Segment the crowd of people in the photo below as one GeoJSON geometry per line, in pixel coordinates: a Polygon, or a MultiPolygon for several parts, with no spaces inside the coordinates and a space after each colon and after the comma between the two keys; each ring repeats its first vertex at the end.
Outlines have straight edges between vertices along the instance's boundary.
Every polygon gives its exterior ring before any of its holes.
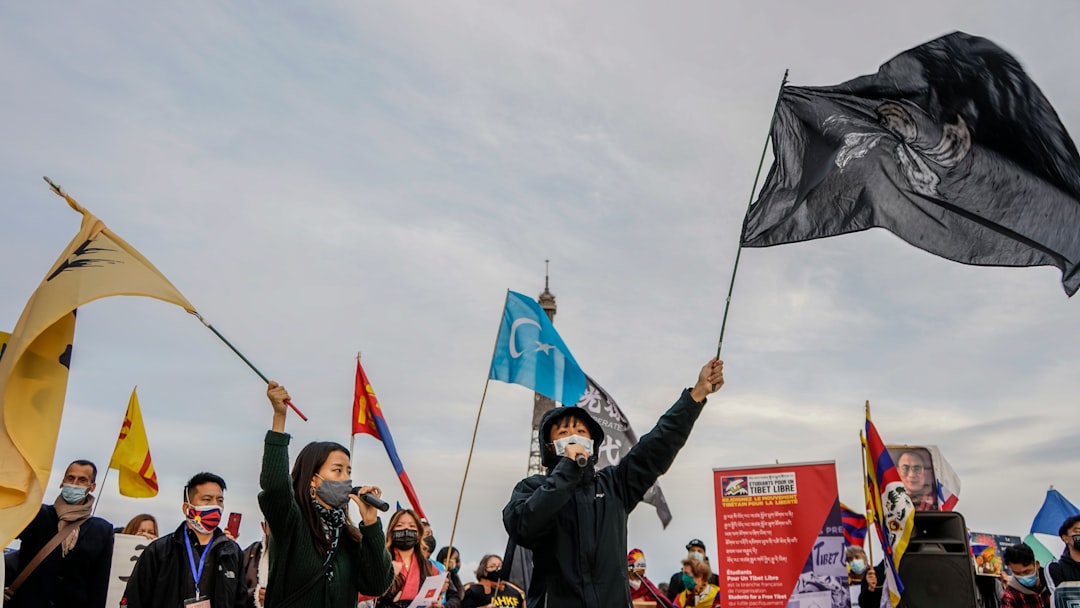
{"type": "MultiPolygon", "coordinates": [[[[67,467],[57,495],[18,536],[22,543],[11,561],[4,606],[19,608],[47,606],[105,607],[116,531],[148,540],[127,579],[121,607],[239,608],[243,607],[404,608],[417,599],[432,576],[432,595],[424,602],[432,608],[477,608],[535,606],[667,608],[713,608],[720,605],[720,582],[700,538],[689,540],[681,567],[667,580],[655,585],[646,575],[647,560],[640,548],[621,553],[627,545],[626,518],[686,442],[707,397],[724,385],[722,362],[712,358],[700,371],[697,379],[619,464],[596,470],[597,449],[605,437],[601,426],[580,408],[556,407],[543,417],[539,430],[546,473],[519,481],[502,513],[510,544],[532,551],[533,564],[527,587],[515,585],[499,554],[483,555],[474,573],[475,582],[462,582],[461,556],[455,547],[437,547],[430,524],[411,509],[398,509],[384,525],[378,515],[380,488],[352,486],[351,454],[335,442],[312,442],[299,451],[290,469],[289,436],[285,431],[288,392],[274,381],[268,384],[267,395],[273,410],[272,426],[265,436],[259,495],[263,537],[244,550],[222,526],[226,481],[211,472],[196,473],[183,487],[181,506],[185,519],[172,531],[160,537],[157,519],[140,513],[120,529],[92,513],[98,468],[90,461],[76,460],[67,467]],[[359,511],[359,522],[351,521],[349,502],[359,511]]],[[[1026,546],[1009,547],[1003,558],[1012,573],[1003,587],[1002,607],[1050,607],[1051,595],[1080,599],[1080,519],[1078,515],[1062,523],[1060,534],[1067,547],[1059,561],[1043,566],[1026,546]]],[[[883,564],[872,567],[861,547],[848,547],[846,554],[853,607],[880,607],[883,564]]],[[[906,484],[918,485],[926,471],[918,453],[900,457],[906,484]]]]}

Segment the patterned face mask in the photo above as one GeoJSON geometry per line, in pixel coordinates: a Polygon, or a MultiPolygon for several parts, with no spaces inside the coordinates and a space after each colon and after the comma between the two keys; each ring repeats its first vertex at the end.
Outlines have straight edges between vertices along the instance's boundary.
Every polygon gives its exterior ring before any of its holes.
{"type": "Polygon", "coordinates": [[[186,519],[192,529],[201,534],[207,534],[212,532],[220,525],[222,513],[222,507],[215,505],[196,506],[189,503],[185,513],[186,519]]]}

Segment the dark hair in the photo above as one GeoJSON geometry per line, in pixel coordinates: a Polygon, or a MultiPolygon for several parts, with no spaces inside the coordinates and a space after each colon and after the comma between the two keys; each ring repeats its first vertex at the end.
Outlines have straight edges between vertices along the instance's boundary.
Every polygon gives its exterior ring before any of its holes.
{"type": "Polygon", "coordinates": [[[481,559],[477,568],[475,572],[476,577],[478,581],[483,580],[483,574],[487,572],[487,567],[488,563],[491,559],[496,558],[501,560],[501,556],[494,554],[485,554],[481,559]]]}
{"type": "Polygon", "coordinates": [[[1024,543],[1012,545],[1005,548],[1002,559],[1005,564],[1016,564],[1026,566],[1034,563],[1035,559],[1034,553],[1032,549],[1024,543]]]}
{"type": "MultiPolygon", "coordinates": [[[[331,542],[326,538],[320,516],[316,509],[312,495],[311,479],[317,474],[331,453],[340,451],[351,459],[351,453],[343,446],[335,442],[311,442],[302,449],[295,460],[291,475],[293,484],[294,496],[307,527],[322,555],[330,550],[331,542]]],[[[342,538],[360,544],[361,535],[358,529],[352,525],[346,509],[346,524],[343,528],[344,534],[342,538]]]]}
{"type": "Polygon", "coordinates": [[[91,461],[83,459],[79,459],[71,462],[68,466],[69,469],[72,465],[87,466],[91,467],[92,471],[91,482],[96,483],[97,468],[95,464],[91,461]]]}
{"type": "Polygon", "coordinates": [[[433,574],[433,566],[428,567],[430,563],[424,555],[420,545],[423,539],[419,537],[423,527],[422,519],[417,512],[411,509],[398,509],[391,517],[386,527],[386,543],[393,559],[394,551],[392,544],[392,536],[393,530],[397,523],[403,516],[407,516],[411,517],[417,527],[418,541],[413,550],[413,554],[420,568],[419,573],[421,587],[429,574],[433,574]]]}
{"type": "Polygon", "coordinates": [[[155,535],[159,534],[157,521],[152,515],[144,513],[134,516],[123,529],[121,533],[132,535],[136,534],[141,524],[145,521],[151,521],[154,525],[154,533],[155,535]]]}
{"type": "Polygon", "coordinates": [[[460,553],[457,547],[442,547],[438,552],[436,557],[436,561],[445,564],[449,555],[458,554],[460,560],[460,553]]]}
{"type": "Polygon", "coordinates": [[[227,489],[225,481],[219,476],[215,474],[207,472],[201,472],[196,474],[188,480],[184,487],[184,501],[190,501],[192,496],[192,491],[200,485],[207,483],[214,483],[220,486],[223,491],[227,489]]]}
{"type": "Polygon", "coordinates": [[[1064,521],[1059,529],[1059,536],[1066,536],[1068,533],[1070,528],[1074,526],[1075,524],[1080,523],[1080,515],[1075,515],[1068,518],[1064,521]]]}

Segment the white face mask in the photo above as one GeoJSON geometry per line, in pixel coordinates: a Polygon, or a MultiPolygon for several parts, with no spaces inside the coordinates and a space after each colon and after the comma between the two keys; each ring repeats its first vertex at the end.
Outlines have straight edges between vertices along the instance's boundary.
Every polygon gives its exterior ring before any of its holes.
{"type": "Polygon", "coordinates": [[[639,589],[642,583],[639,579],[631,577],[629,580],[629,583],[632,589],[639,589]]]}
{"type": "Polygon", "coordinates": [[[584,450],[587,456],[592,456],[593,443],[591,439],[577,435],[571,435],[553,440],[554,450],[557,456],[565,456],[566,445],[576,444],[581,446],[584,450]]]}

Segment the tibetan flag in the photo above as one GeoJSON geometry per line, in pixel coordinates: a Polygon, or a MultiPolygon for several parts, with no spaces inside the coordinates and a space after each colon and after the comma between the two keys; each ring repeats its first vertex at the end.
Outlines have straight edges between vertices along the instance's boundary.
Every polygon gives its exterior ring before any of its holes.
{"type": "Polygon", "coordinates": [[[936,480],[936,489],[940,511],[953,511],[958,501],[961,486],[959,477],[937,447],[932,445],[926,447],[930,454],[936,480]]]}
{"type": "Polygon", "coordinates": [[[914,526],[914,506],[905,489],[889,453],[871,420],[867,404],[866,417],[866,450],[867,480],[870,497],[873,502],[873,513],[883,542],[885,573],[884,589],[888,591],[891,606],[898,606],[903,592],[903,585],[898,573],[901,561],[907,548],[914,526]]]}
{"type": "Polygon", "coordinates": [[[362,366],[357,359],[353,409],[352,434],[369,434],[382,442],[407,497],[413,508],[421,518],[425,517],[414,488],[404,468],[385,420],[379,402],[362,366]]]}
{"type": "Polygon", "coordinates": [[[120,471],[119,490],[123,496],[138,498],[156,497],[158,491],[157,477],[153,466],[147,437],[135,388],[133,389],[117,441],[108,467],[120,471]]]}
{"type": "Polygon", "coordinates": [[[489,374],[490,379],[521,385],[564,405],[575,405],[587,390],[587,381],[583,372],[539,304],[527,296],[516,292],[508,291],[499,332],[489,374]]]}
{"type": "Polygon", "coordinates": [[[140,253],[108,229],[102,222],[56,186],[53,190],[83,216],[80,230],[46,274],[42,282],[31,296],[14,329],[0,362],[0,546],[6,546],[31,520],[39,510],[52,467],[64,404],[75,329],[75,309],[104,297],[123,295],[151,297],[180,306],[189,312],[196,312],[188,300],[140,253]]]}
{"type": "Polygon", "coordinates": [[[867,532],[867,518],[863,515],[853,511],[843,503],[840,503],[841,515],[841,519],[845,541],[850,546],[864,547],[865,539],[867,532]]]}

